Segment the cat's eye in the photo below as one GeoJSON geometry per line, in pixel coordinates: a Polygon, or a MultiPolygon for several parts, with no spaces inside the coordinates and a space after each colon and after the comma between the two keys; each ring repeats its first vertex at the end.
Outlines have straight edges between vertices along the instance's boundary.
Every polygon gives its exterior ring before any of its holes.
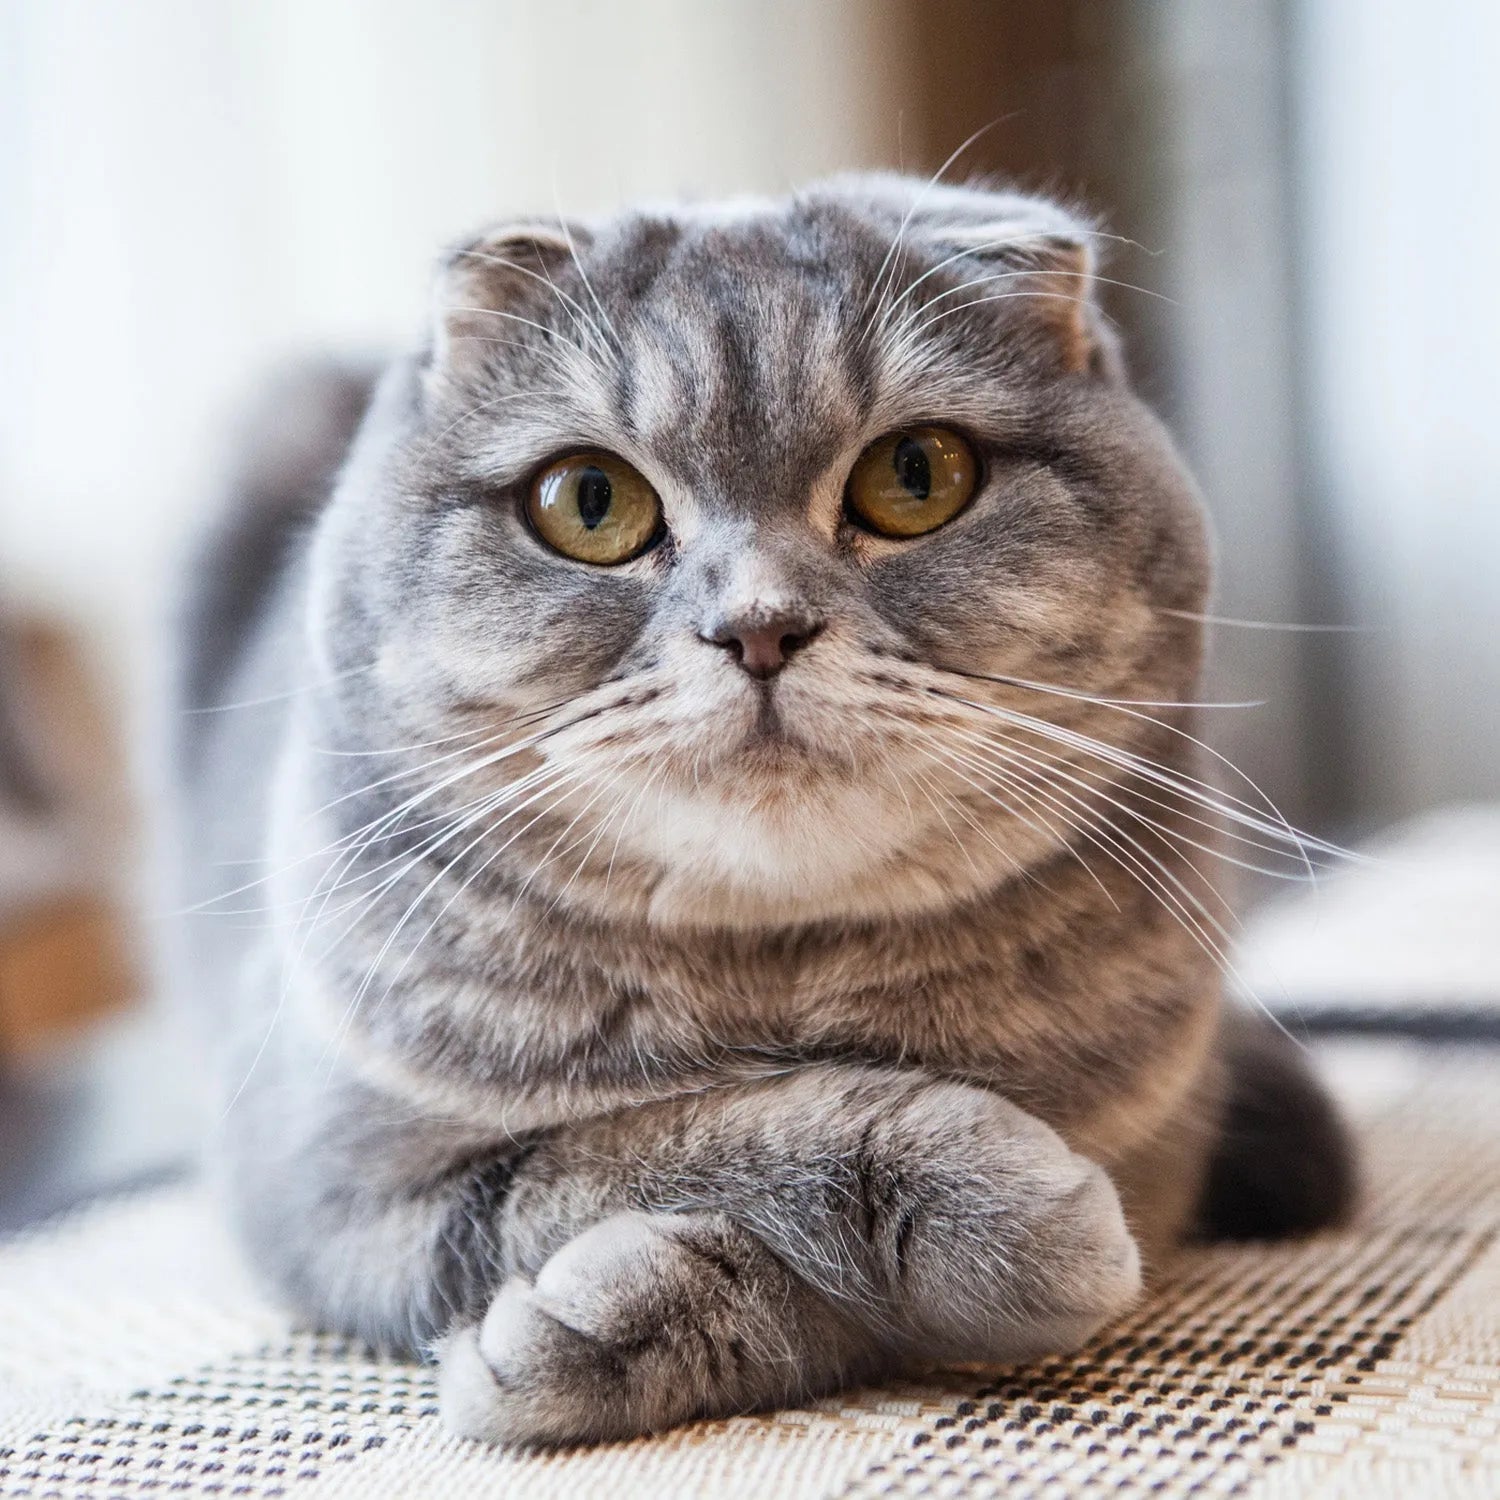
{"type": "Polygon", "coordinates": [[[658,496],[646,479],[625,460],[603,451],[587,451],[560,458],[546,467],[532,482],[526,501],[527,516],[538,535],[555,550],[578,561],[605,566],[623,563],[645,552],[662,532],[662,507],[658,496]]]}
{"type": "Polygon", "coordinates": [[[864,528],[891,537],[911,538],[935,530],[957,515],[971,499],[978,485],[979,463],[969,443],[959,433],[939,426],[921,426],[890,433],[870,445],[856,462],[846,485],[846,507],[851,519],[864,528]]]}

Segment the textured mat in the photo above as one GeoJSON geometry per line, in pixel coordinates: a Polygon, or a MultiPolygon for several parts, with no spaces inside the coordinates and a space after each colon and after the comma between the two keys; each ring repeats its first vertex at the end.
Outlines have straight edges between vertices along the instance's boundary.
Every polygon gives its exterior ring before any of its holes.
{"type": "Polygon", "coordinates": [[[489,1450],[448,1437],[437,1423],[431,1371],[296,1328],[247,1284],[195,1187],[160,1189],[102,1205],[0,1244],[0,1496],[288,1495],[360,1497],[708,1495],[720,1500],[754,1497],[1202,1495],[1400,1497],[1500,1495],[1500,1048],[1363,1041],[1323,1045],[1321,1054],[1360,1131],[1370,1189],[1360,1222],[1349,1231],[1285,1247],[1214,1247],[1186,1253],[1140,1310],[1076,1357],[1007,1371],[939,1370],[919,1382],[866,1391],[773,1416],[707,1423],[650,1441],[544,1456],[489,1450]]]}

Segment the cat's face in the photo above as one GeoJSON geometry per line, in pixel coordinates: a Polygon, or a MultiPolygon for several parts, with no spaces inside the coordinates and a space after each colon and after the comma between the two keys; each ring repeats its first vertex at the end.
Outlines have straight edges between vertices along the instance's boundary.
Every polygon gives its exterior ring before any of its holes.
{"type": "MultiPolygon", "coordinates": [[[[433,739],[486,723],[563,724],[533,752],[576,778],[554,787],[560,806],[617,858],[655,866],[653,908],[663,920],[839,915],[930,904],[994,878],[1067,831],[1067,802],[983,776],[982,759],[1060,753],[979,712],[998,705],[1100,735],[1102,708],[993,677],[1120,699],[1187,697],[1197,669],[1197,630],[1175,613],[1200,608],[1207,570],[1196,502],[1166,439],[1126,389],[1091,298],[1087,234],[1051,205],[1010,196],[869,177],[837,182],[785,201],[641,213],[590,228],[541,225],[498,231],[451,257],[440,280],[433,349],[388,380],[339,495],[321,556],[334,577],[328,618],[355,640],[376,636],[378,720],[433,739]]],[[[1129,744],[1130,727],[1108,723],[1108,739],[1129,744]]]]}

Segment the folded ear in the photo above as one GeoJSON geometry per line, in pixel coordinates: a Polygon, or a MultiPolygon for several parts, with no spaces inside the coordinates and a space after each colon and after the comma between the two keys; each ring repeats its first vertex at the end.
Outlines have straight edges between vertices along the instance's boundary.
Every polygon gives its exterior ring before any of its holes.
{"type": "Polygon", "coordinates": [[[523,221],[497,226],[447,252],[439,266],[433,290],[433,367],[459,375],[479,369],[489,352],[532,341],[526,335],[539,336],[531,324],[539,321],[538,311],[559,304],[567,308],[571,295],[562,285],[569,279],[578,250],[590,242],[586,230],[559,222],[523,221]]]}
{"type": "Polygon", "coordinates": [[[1100,316],[1094,297],[1094,260],[1088,241],[1071,233],[1023,227],[1001,220],[944,232],[939,239],[946,252],[964,257],[956,266],[971,264],[988,268],[970,278],[974,287],[948,296],[949,305],[988,296],[1015,300],[1019,322],[1039,329],[1049,338],[1067,371],[1082,372],[1093,366],[1100,342],[1100,316]]]}
{"type": "MultiPolygon", "coordinates": [[[[1053,201],[1016,192],[944,184],[879,172],[834,180],[833,188],[898,226],[898,241],[921,250],[928,269],[917,274],[921,301],[932,304],[931,318],[984,299],[1015,328],[1037,332],[1069,371],[1110,370],[1113,347],[1095,300],[1093,226],[1053,201]]],[[[885,295],[901,296],[899,286],[885,295]]]]}

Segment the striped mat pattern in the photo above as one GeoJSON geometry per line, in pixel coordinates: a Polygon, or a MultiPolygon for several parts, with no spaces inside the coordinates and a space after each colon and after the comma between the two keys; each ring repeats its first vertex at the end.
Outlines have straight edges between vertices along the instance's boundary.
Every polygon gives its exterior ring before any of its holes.
{"type": "Polygon", "coordinates": [[[1368,1186],[1362,1215],[1351,1229],[1286,1246],[1207,1247],[1185,1251],[1137,1312],[1076,1356],[1018,1369],[937,1369],[914,1381],[852,1392],[797,1410],[698,1425],[657,1438],[585,1451],[533,1454],[488,1449],[449,1437],[438,1424],[432,1372],[296,1326],[247,1281],[197,1185],[182,1182],[99,1203],[0,1243],[0,1497],[98,1496],[515,1497],[835,1497],[1310,1496],[1376,1500],[1500,1495],[1500,1046],[1388,1037],[1319,1041],[1316,1052],[1359,1129],[1368,1186]]]}

